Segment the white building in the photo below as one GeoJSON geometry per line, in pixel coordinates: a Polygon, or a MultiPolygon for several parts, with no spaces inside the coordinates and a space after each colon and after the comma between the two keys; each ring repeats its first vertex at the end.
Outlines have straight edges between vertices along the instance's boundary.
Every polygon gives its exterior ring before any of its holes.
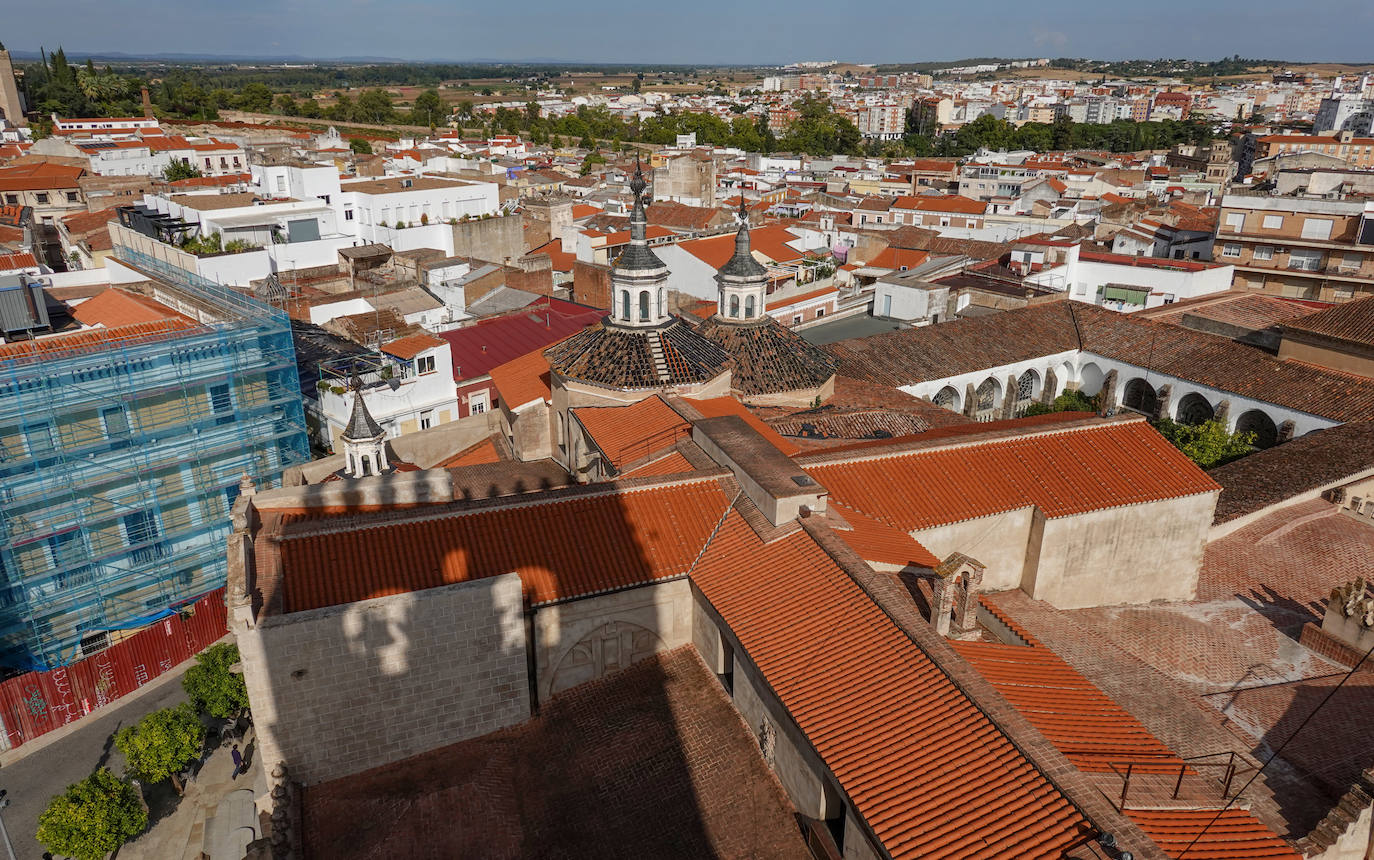
{"type": "Polygon", "coordinates": [[[396,176],[343,183],[340,187],[339,207],[342,213],[341,229],[369,242],[388,242],[397,223],[413,226],[435,224],[494,215],[499,211],[498,186],[494,183],[447,179],[423,176],[396,176]]]}
{"type": "Polygon", "coordinates": [[[1071,299],[1124,312],[1139,310],[1224,291],[1231,287],[1235,267],[1192,260],[1170,260],[1121,254],[1083,251],[1075,245],[1067,249],[1064,262],[1027,276],[1024,283],[1066,292],[1071,299]]]}

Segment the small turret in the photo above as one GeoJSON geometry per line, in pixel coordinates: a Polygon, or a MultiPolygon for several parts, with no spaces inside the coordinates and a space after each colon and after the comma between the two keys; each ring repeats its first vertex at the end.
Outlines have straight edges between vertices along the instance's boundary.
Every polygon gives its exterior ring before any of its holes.
{"type": "Polygon", "coordinates": [[[367,408],[362,392],[361,380],[355,373],[351,385],[354,395],[350,420],[342,435],[346,459],[345,474],[352,478],[383,474],[391,469],[386,452],[386,432],[373,418],[367,408]]]}

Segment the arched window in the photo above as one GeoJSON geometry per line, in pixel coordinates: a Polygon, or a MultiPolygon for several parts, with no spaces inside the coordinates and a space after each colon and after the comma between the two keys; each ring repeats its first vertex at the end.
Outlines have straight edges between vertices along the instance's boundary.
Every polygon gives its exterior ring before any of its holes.
{"type": "Polygon", "coordinates": [[[650,320],[650,292],[646,290],[639,293],[639,320],[646,322],[650,320]]]}
{"type": "Polygon", "coordinates": [[[733,318],[738,318],[740,313],[740,303],[738,295],[731,295],[729,302],[729,316],[733,318]]]}
{"type": "Polygon", "coordinates": [[[1215,413],[1213,407],[1202,395],[1194,392],[1188,394],[1180,400],[1177,412],[1177,422],[1188,425],[1198,425],[1213,420],[1215,413]]]}
{"type": "Polygon", "coordinates": [[[753,318],[755,315],[755,297],[751,295],[746,297],[745,304],[745,318],[753,318]]]}
{"type": "Polygon", "coordinates": [[[936,393],[932,399],[933,403],[942,408],[957,412],[960,410],[961,403],[961,399],[958,392],[952,386],[945,386],[936,393]]]}
{"type": "Polygon", "coordinates": [[[1018,403],[1025,403],[1033,399],[1038,379],[1037,373],[1033,370],[1028,369],[1017,379],[1017,399],[1018,403]]]}
{"type": "Polygon", "coordinates": [[[1255,435],[1250,444],[1255,448],[1262,449],[1272,447],[1277,443],[1278,435],[1278,428],[1270,417],[1265,413],[1259,410],[1249,410],[1239,417],[1236,424],[1236,433],[1249,433],[1255,435]]]}
{"type": "Polygon", "coordinates": [[[631,318],[631,304],[630,293],[627,291],[621,291],[621,302],[622,308],[621,315],[622,319],[629,321],[631,318]]]}
{"type": "Polygon", "coordinates": [[[1001,387],[995,379],[989,378],[979,385],[976,391],[976,397],[977,409],[980,417],[985,417],[997,407],[1001,392],[1001,387]]]}
{"type": "Polygon", "coordinates": [[[659,315],[663,316],[667,314],[666,288],[660,287],[658,294],[658,305],[657,310],[659,315]]]}
{"type": "Polygon", "coordinates": [[[1158,403],[1156,392],[1148,382],[1140,378],[1136,378],[1127,383],[1122,402],[1124,408],[1151,416],[1156,412],[1158,403]]]}

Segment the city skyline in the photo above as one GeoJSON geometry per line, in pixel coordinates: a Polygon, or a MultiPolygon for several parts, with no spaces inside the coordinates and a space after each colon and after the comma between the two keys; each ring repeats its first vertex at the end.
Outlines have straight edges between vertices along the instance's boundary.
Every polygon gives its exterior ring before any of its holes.
{"type": "Polygon", "coordinates": [[[1321,56],[1304,56],[1287,31],[1247,14],[1251,8],[1233,0],[1194,5],[1172,0],[1136,11],[1113,8],[1082,9],[1063,0],[1027,7],[1002,0],[981,3],[978,8],[913,6],[883,0],[865,5],[863,15],[842,29],[823,25],[828,8],[813,2],[785,4],[770,1],[743,8],[717,0],[635,13],[631,5],[614,1],[587,5],[575,17],[546,0],[511,8],[464,9],[421,0],[383,5],[373,0],[351,0],[343,17],[337,5],[311,0],[283,4],[246,0],[231,14],[218,7],[151,2],[144,15],[129,16],[111,6],[83,1],[60,24],[42,16],[13,16],[2,39],[12,51],[30,52],[62,45],[72,54],[183,55],[250,58],[385,59],[424,62],[451,61],[768,65],[810,60],[880,63],[953,61],[974,57],[1082,57],[1109,60],[1165,57],[1206,60],[1235,55],[1299,62],[1365,62],[1371,60],[1363,32],[1374,23],[1374,8],[1341,0],[1311,3],[1304,8],[1304,22],[1328,34],[1321,56]],[[148,20],[161,21],[151,39],[148,20]],[[1185,31],[1176,26],[1180,19],[1191,22],[1185,31]]]}

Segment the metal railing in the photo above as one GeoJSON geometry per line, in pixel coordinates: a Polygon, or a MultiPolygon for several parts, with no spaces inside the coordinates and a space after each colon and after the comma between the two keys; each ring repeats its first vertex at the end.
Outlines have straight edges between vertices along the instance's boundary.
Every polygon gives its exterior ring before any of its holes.
{"type": "MultiPolygon", "coordinates": [[[[1246,763],[1244,757],[1234,751],[1226,751],[1177,759],[1177,773],[1170,798],[1176,801],[1182,789],[1184,778],[1191,769],[1194,773],[1203,768],[1217,768],[1221,770],[1219,781],[1221,785],[1221,800],[1229,799],[1231,787],[1238,775],[1253,773],[1259,769],[1256,765],[1246,763]],[[1207,761],[1210,759],[1225,759],[1221,761],[1207,761]]],[[[1119,808],[1125,809],[1136,765],[1146,764],[1138,759],[1128,762],[1107,762],[1107,766],[1123,780],[1119,808]],[[1124,771],[1120,769],[1121,763],[1125,765],[1124,771]]],[[[1168,762],[1173,756],[1159,755],[1161,764],[1168,762]]],[[[1159,774],[1158,765],[1150,765],[1152,774],[1159,774]]]]}

